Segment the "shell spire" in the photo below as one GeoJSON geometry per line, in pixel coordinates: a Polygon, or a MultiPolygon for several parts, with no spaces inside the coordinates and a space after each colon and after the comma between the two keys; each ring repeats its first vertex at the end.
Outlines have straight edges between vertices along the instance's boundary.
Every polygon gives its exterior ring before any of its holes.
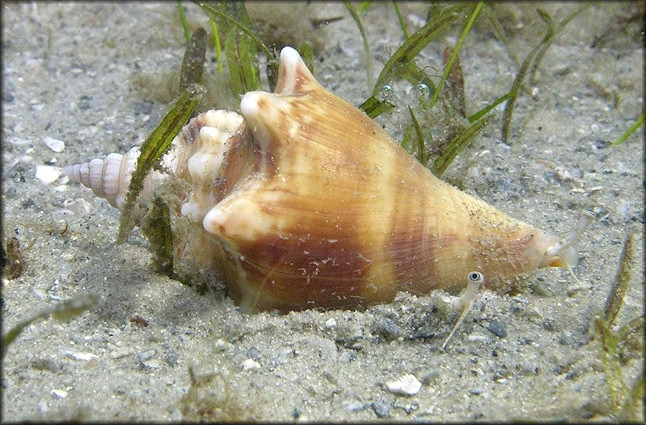
{"type": "Polygon", "coordinates": [[[113,207],[120,208],[124,201],[131,176],[134,170],[140,152],[138,147],[133,147],[129,152],[124,155],[113,153],[109,154],[105,159],[94,159],[88,162],[65,167],[61,170],[71,181],[78,182],[91,189],[97,197],[105,198],[113,207]]]}
{"type": "Polygon", "coordinates": [[[277,85],[274,93],[255,91],[244,94],[240,106],[241,114],[225,111],[209,111],[194,117],[178,135],[169,154],[172,178],[184,183],[167,196],[179,217],[173,230],[175,257],[190,265],[189,270],[211,270],[223,277],[235,302],[250,311],[277,309],[284,311],[312,308],[353,308],[391,300],[401,289],[421,295],[437,288],[456,289],[465,287],[465,276],[474,271],[486,276],[488,288],[502,287],[517,275],[550,266],[568,266],[576,257],[571,238],[561,239],[511,217],[438,179],[396,143],[367,114],[320,86],[295,50],[287,46],[281,51],[277,85]]]}
{"type": "MultiPolygon", "coordinates": [[[[135,170],[140,151],[138,147],[134,147],[125,154],[111,153],[104,159],[94,159],[89,162],[63,167],[62,171],[71,181],[80,183],[84,186],[91,189],[96,196],[105,199],[113,206],[120,209],[125,202],[132,174],[135,170]]],[[[154,169],[144,178],[144,185],[139,196],[142,200],[150,197],[154,190],[165,176],[154,169]]]]}

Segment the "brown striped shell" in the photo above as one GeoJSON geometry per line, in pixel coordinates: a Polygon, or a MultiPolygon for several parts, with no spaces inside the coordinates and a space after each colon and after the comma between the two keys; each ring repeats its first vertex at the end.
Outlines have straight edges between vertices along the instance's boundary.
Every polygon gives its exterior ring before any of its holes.
{"type": "MultiPolygon", "coordinates": [[[[226,111],[209,111],[194,118],[180,133],[165,160],[171,173],[166,176],[183,183],[167,198],[175,203],[177,219],[174,234],[175,256],[199,270],[212,270],[224,278],[234,301],[251,312],[276,308],[285,311],[312,308],[351,308],[389,301],[401,290],[423,295],[436,288],[461,288],[471,270],[485,274],[489,288],[502,285],[517,275],[550,266],[567,266],[576,260],[575,250],[557,237],[515,219],[436,178],[361,111],[319,85],[294,49],[287,47],[281,53],[278,83],[274,93],[250,92],[243,97],[240,108],[242,115],[226,111]]],[[[70,178],[88,184],[77,175],[66,171],[70,178]]]]}

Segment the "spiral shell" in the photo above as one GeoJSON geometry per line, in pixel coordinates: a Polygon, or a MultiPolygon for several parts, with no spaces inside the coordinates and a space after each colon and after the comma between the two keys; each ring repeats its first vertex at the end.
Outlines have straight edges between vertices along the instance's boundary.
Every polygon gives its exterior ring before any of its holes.
{"type": "MultiPolygon", "coordinates": [[[[197,270],[211,270],[223,277],[234,300],[248,311],[278,308],[283,311],[311,308],[353,308],[391,300],[399,290],[422,294],[437,288],[464,288],[464,276],[474,270],[487,276],[487,287],[499,287],[517,275],[550,266],[567,266],[575,261],[576,253],[568,242],[511,217],[440,180],[406,152],[363,112],[323,88],[314,78],[294,49],[287,47],[281,51],[278,82],[274,93],[250,92],[241,99],[241,115],[227,111],[209,111],[192,119],[177,137],[165,158],[168,174],[150,180],[153,186],[165,177],[182,183],[165,196],[175,209],[174,256],[197,270]]],[[[70,179],[81,182],[118,207],[129,178],[121,171],[131,170],[129,152],[110,173],[102,172],[102,180],[92,176],[92,164],[64,168],[70,179]]],[[[111,170],[117,157],[108,155],[101,169],[97,161],[94,169],[111,170]]]]}
{"type": "MultiPolygon", "coordinates": [[[[125,154],[111,153],[104,159],[94,159],[89,162],[63,167],[62,171],[71,181],[78,182],[91,189],[96,196],[106,199],[111,205],[120,209],[125,201],[132,174],[135,169],[140,152],[139,147],[134,147],[125,154]]],[[[145,178],[141,196],[150,196],[155,187],[164,176],[157,171],[153,171],[145,178]]]]}

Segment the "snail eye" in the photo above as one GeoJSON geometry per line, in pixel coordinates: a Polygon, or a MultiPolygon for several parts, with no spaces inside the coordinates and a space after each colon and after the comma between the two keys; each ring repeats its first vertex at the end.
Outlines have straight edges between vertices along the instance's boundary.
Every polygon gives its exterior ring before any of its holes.
{"type": "Polygon", "coordinates": [[[482,273],[474,271],[475,272],[470,272],[468,276],[468,280],[471,282],[482,282],[484,281],[484,277],[482,273]]]}

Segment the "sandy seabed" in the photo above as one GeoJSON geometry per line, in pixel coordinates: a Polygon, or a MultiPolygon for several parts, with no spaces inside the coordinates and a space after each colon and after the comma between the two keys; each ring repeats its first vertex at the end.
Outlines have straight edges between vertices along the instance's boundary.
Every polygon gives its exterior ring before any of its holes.
{"type": "MultiPolygon", "coordinates": [[[[444,179],[519,219],[561,235],[573,228],[581,210],[593,211],[595,220],[577,243],[581,263],[575,268],[578,282],[562,270],[542,270],[529,277],[526,292],[512,296],[481,290],[467,319],[445,352],[438,350],[459,313],[446,307],[447,293],[438,290],[424,297],[402,293],[391,303],[356,311],[243,314],[222,291],[199,295],[192,289],[152,271],[146,241],[136,231],[126,244],[116,245],[119,212],[84,188],[60,178],[46,185],[36,175],[37,166],[55,174],[63,166],[126,150],[143,141],[165,113],[169,96],[163,90],[180,66],[185,45],[175,3],[84,3],[80,4],[22,3],[3,5],[3,175],[3,242],[15,235],[21,243],[25,270],[17,279],[2,281],[3,332],[36,312],[81,294],[99,294],[101,305],[66,323],[49,319],[28,326],[3,358],[2,415],[4,421],[225,419],[349,421],[387,419],[426,421],[579,420],[609,415],[608,390],[598,342],[592,338],[593,320],[603,307],[617,272],[623,241],[629,232],[636,236],[633,278],[617,323],[622,324],[643,314],[643,127],[624,144],[612,148],[608,144],[634,123],[643,109],[643,55],[640,38],[629,30],[639,23],[623,20],[639,3],[594,4],[573,20],[544,55],[535,83],[518,99],[509,145],[500,141],[500,115],[452,165],[444,179]],[[423,385],[415,395],[394,394],[387,384],[410,374],[423,385]],[[55,153],[45,142],[49,138],[64,141],[64,150],[55,153]]],[[[473,113],[509,90],[520,61],[546,31],[533,8],[509,4],[498,12],[514,29],[508,43],[519,59],[516,63],[482,18],[461,52],[468,111],[473,113]]],[[[369,96],[363,45],[357,28],[342,4],[313,4],[306,10],[324,16],[344,16],[320,33],[315,74],[323,85],[356,105],[369,96]]],[[[391,3],[374,4],[362,15],[378,72],[384,59],[403,42],[391,3]]],[[[420,54],[420,65],[441,71],[441,50],[458,38],[435,41],[420,54]]],[[[626,381],[631,385],[642,372],[643,353],[634,353],[622,365],[626,381]]],[[[407,2],[401,8],[411,30],[418,29],[427,6],[407,2]]],[[[393,133],[400,132],[407,108],[377,120],[393,133]]],[[[557,22],[579,5],[545,4],[557,22]]],[[[202,13],[190,3],[189,22],[206,26],[202,13]]],[[[411,87],[398,83],[395,98],[405,99],[411,87]]]]}

